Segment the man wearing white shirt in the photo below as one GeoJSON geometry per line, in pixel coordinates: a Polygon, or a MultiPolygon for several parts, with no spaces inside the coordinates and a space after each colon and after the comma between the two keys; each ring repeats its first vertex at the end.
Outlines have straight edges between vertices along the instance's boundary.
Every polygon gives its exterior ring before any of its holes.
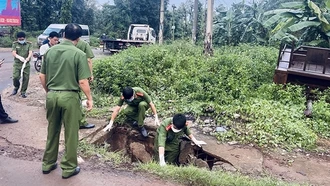
{"type": "Polygon", "coordinates": [[[59,34],[56,32],[54,31],[50,33],[48,38],[49,42],[48,43],[41,46],[40,49],[40,55],[42,56],[46,53],[49,48],[57,44],[58,44],[59,40],[59,34]]]}

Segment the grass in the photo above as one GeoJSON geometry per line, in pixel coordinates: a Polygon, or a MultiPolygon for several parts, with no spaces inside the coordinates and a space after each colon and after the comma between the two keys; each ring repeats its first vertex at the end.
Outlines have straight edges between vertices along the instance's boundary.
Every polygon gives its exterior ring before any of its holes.
{"type": "Polygon", "coordinates": [[[221,171],[211,171],[191,166],[184,167],[180,167],[169,165],[162,167],[155,163],[151,163],[147,164],[140,164],[137,170],[140,170],[148,172],[158,176],[165,180],[173,180],[180,183],[185,185],[204,186],[234,186],[232,185],[239,186],[295,186],[300,184],[287,183],[282,181],[279,181],[274,178],[269,177],[261,178],[251,178],[247,176],[237,173],[229,173],[221,171]]]}
{"type": "Polygon", "coordinates": [[[122,152],[109,152],[109,145],[107,144],[103,146],[99,147],[92,144],[89,144],[87,141],[83,140],[79,142],[78,147],[78,151],[81,155],[82,156],[86,158],[89,158],[93,156],[98,156],[101,161],[105,162],[109,162],[113,163],[113,165],[117,166],[123,163],[125,163],[129,162],[129,160],[125,155],[124,157],[122,152]]]}

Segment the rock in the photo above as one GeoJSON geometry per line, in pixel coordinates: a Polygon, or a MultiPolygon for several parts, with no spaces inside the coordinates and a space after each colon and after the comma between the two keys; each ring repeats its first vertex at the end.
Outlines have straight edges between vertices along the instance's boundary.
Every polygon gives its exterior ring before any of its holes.
{"type": "Polygon", "coordinates": [[[215,131],[218,132],[226,132],[228,130],[226,128],[222,127],[216,127],[215,131]]]}
{"type": "Polygon", "coordinates": [[[235,145],[239,143],[235,141],[234,141],[228,142],[229,145],[235,145]]]}
{"type": "Polygon", "coordinates": [[[132,154],[132,158],[135,158],[143,163],[146,163],[151,161],[152,159],[151,155],[147,152],[144,145],[140,143],[134,142],[132,143],[131,143],[129,147],[130,147],[130,150],[132,154]]]}
{"type": "Polygon", "coordinates": [[[83,159],[83,157],[82,159],[79,155],[77,158],[78,164],[81,164],[85,162],[83,159]]]}
{"type": "Polygon", "coordinates": [[[227,163],[223,163],[221,166],[224,171],[235,172],[237,171],[237,169],[231,165],[227,163]]]}
{"type": "Polygon", "coordinates": [[[233,115],[235,119],[241,118],[240,117],[240,115],[239,114],[235,114],[233,115]]]}
{"type": "Polygon", "coordinates": [[[202,130],[203,132],[208,133],[213,131],[214,130],[210,127],[204,127],[202,130]]]}
{"type": "Polygon", "coordinates": [[[210,119],[205,119],[204,122],[205,124],[209,124],[213,121],[210,119]]]}
{"type": "Polygon", "coordinates": [[[206,161],[205,161],[201,159],[196,159],[194,163],[194,165],[198,167],[199,168],[204,168],[209,169],[209,167],[206,161]]]}

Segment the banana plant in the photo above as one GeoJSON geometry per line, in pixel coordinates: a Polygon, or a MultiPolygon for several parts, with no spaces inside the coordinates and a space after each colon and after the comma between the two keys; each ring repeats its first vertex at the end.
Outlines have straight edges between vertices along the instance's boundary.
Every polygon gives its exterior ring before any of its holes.
{"type": "Polygon", "coordinates": [[[328,0],[318,3],[314,2],[310,0],[305,0],[303,1],[289,2],[281,4],[282,8],[268,11],[264,14],[270,16],[269,19],[264,22],[264,26],[271,29],[271,40],[291,41],[295,41],[299,44],[304,44],[320,46],[329,47],[330,27],[329,22],[326,17],[330,17],[329,15],[330,5],[330,0],[328,0]]]}

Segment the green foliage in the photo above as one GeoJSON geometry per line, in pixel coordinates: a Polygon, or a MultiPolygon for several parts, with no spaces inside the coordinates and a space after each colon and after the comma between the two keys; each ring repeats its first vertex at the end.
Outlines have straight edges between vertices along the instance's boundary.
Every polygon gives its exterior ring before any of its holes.
{"type": "Polygon", "coordinates": [[[120,164],[129,162],[129,159],[126,157],[120,152],[111,152],[107,149],[109,149],[109,145],[101,146],[103,147],[98,147],[83,140],[84,141],[80,141],[78,145],[78,152],[85,158],[89,158],[93,156],[97,156],[99,157],[101,161],[106,162],[104,161],[109,161],[115,165],[116,166],[120,165],[120,164]]]}
{"type": "Polygon", "coordinates": [[[157,175],[166,180],[174,180],[180,183],[185,185],[208,186],[230,186],[234,185],[255,186],[281,186],[298,185],[294,184],[286,183],[282,181],[278,181],[275,179],[268,176],[258,179],[253,179],[238,173],[231,173],[219,171],[210,171],[205,169],[201,169],[193,166],[184,167],[180,167],[174,166],[169,165],[165,167],[161,167],[157,164],[153,163],[149,163],[147,164],[140,164],[139,169],[157,175]]]}
{"type": "Polygon", "coordinates": [[[100,46],[100,42],[99,38],[94,36],[90,36],[90,44],[89,42],[90,46],[95,47],[99,47],[100,46]]]}
{"type": "Polygon", "coordinates": [[[0,37],[0,47],[11,47],[12,45],[13,40],[9,37],[0,37]]]}

